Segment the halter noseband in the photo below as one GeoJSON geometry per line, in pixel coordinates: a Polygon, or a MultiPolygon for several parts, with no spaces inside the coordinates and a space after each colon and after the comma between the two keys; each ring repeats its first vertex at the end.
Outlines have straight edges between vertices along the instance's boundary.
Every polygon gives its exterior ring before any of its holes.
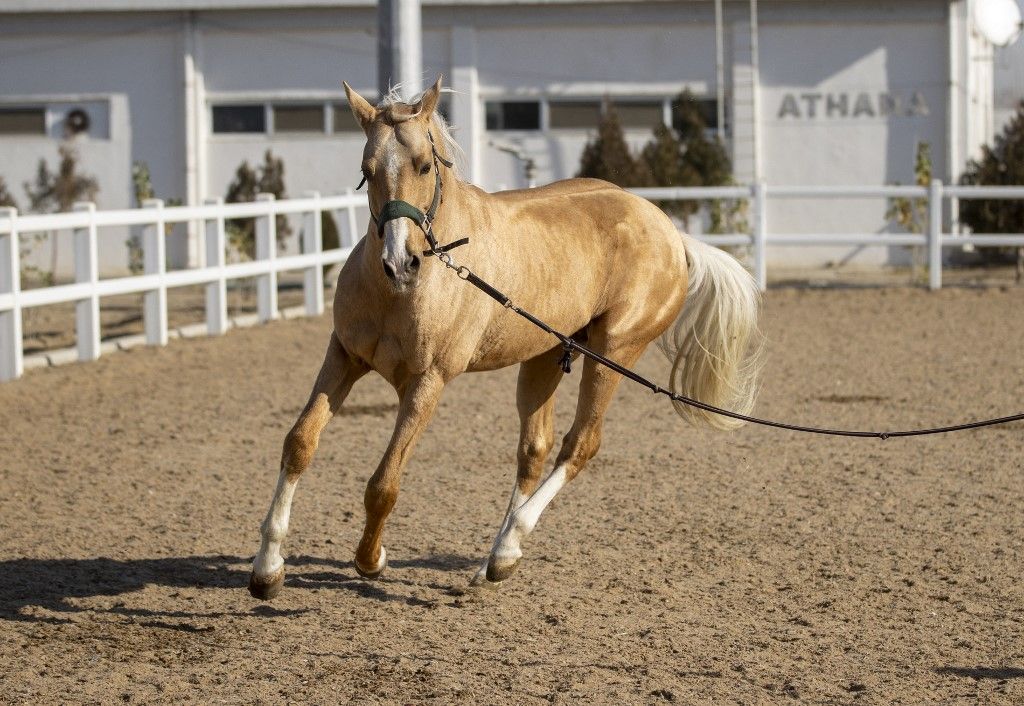
{"type": "MultiPolygon", "coordinates": [[[[435,187],[431,205],[425,213],[408,202],[396,199],[386,202],[378,215],[369,214],[371,218],[377,225],[378,235],[383,238],[385,223],[401,218],[408,218],[414,221],[424,233],[431,247],[422,254],[426,256],[439,254],[468,243],[468,237],[440,247],[432,231],[432,224],[438,208],[442,200],[442,182],[440,164],[452,169],[453,163],[440,156],[430,130],[426,134],[431,145],[433,164],[435,175],[435,187]]],[[[361,187],[366,180],[364,176],[357,189],[361,187]]]]}

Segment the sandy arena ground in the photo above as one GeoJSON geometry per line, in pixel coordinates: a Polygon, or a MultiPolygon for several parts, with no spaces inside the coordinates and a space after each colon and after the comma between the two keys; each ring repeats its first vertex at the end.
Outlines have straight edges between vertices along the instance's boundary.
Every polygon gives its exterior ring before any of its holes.
{"type": "MultiPolygon", "coordinates": [[[[0,387],[0,529],[0,702],[490,703],[1024,703],[1024,495],[1021,424],[932,438],[881,441],[815,437],[752,427],[726,434],[687,429],[666,403],[633,386],[623,386],[608,416],[603,450],[583,475],[555,500],[528,541],[519,573],[497,591],[468,590],[468,579],[490,545],[512,486],[515,453],[514,369],[456,379],[412,460],[386,536],[391,568],[377,583],[361,580],[350,565],[362,518],[362,488],[386,444],[395,410],[394,393],[378,378],[364,379],[324,435],[314,465],[299,485],[286,550],[289,574],[284,592],[272,603],[258,603],[246,593],[249,564],[276,476],[281,441],[306,397],[328,338],[329,317],[234,330],[226,336],[110,355],[95,363],[34,371],[0,387]]],[[[962,288],[931,294],[915,289],[772,290],[763,320],[771,351],[757,412],[793,422],[850,427],[921,427],[1024,410],[1024,289],[962,288]]],[[[578,367],[559,391],[558,434],[567,428],[579,374],[578,367]]],[[[665,364],[653,350],[638,367],[664,380],[665,364]]]]}

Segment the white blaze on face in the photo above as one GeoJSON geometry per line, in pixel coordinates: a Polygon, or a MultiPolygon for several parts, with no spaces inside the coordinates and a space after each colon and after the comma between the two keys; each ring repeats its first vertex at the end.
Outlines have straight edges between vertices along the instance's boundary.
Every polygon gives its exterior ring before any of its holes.
{"type": "Polygon", "coordinates": [[[408,258],[406,246],[409,234],[409,219],[403,217],[388,221],[384,227],[383,260],[391,266],[393,272],[399,273],[404,270],[405,263],[408,258]]]}
{"type": "MultiPolygon", "coordinates": [[[[409,235],[409,219],[403,217],[388,221],[384,227],[383,260],[391,266],[393,272],[400,273],[404,271],[408,256],[406,247],[409,235]]],[[[391,149],[385,156],[385,171],[388,184],[397,186],[400,175],[400,169],[401,163],[396,140],[391,149]]]]}

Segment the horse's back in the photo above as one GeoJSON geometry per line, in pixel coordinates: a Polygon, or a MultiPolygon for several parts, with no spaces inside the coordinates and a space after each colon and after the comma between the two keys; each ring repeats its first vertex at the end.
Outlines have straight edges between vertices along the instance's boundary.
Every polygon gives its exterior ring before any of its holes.
{"type": "MultiPolygon", "coordinates": [[[[487,270],[519,304],[560,330],[577,332],[603,316],[615,330],[646,342],[662,332],[677,315],[686,292],[686,253],[683,241],[671,220],[656,205],[609,182],[593,179],[571,179],[532,189],[483,194],[477,208],[491,226],[488,235],[495,247],[488,249],[491,261],[487,270]]],[[[524,346],[512,342],[534,339],[529,323],[501,318],[505,343],[494,346],[505,354],[489,356],[504,363],[524,346]]],[[[551,339],[542,335],[540,345],[551,339]]]]}
{"type": "Polygon", "coordinates": [[[501,191],[489,194],[500,201],[508,202],[541,200],[555,196],[562,196],[596,191],[607,190],[623,192],[621,188],[607,181],[591,178],[571,178],[532,188],[501,191]]]}
{"type": "Polygon", "coordinates": [[[516,224],[518,231],[528,238],[531,231],[548,240],[554,230],[563,239],[576,240],[575,247],[591,253],[608,249],[620,252],[635,250],[633,255],[645,258],[670,256],[670,251],[677,255],[682,252],[682,242],[674,225],[662,210],[649,201],[607,181],[588,178],[575,178],[555,182],[536,188],[497,192],[483,195],[501,221],[516,224]]]}

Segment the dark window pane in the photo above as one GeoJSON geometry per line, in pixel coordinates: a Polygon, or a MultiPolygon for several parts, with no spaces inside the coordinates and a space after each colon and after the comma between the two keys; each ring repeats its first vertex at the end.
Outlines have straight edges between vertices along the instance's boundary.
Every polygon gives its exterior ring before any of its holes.
{"type": "Polygon", "coordinates": [[[596,101],[588,102],[579,101],[549,102],[549,124],[552,129],[565,128],[591,129],[597,127],[600,121],[601,113],[601,103],[596,101]]]}
{"type": "Polygon", "coordinates": [[[489,101],[485,103],[486,121],[486,129],[491,130],[540,130],[540,103],[536,101],[489,101]]]}
{"type": "Polygon", "coordinates": [[[338,103],[333,105],[334,114],[333,131],[336,133],[347,133],[354,132],[361,133],[362,129],[352,112],[348,103],[338,103]]]}
{"type": "Polygon", "coordinates": [[[222,105],[213,107],[213,133],[261,133],[266,131],[264,105],[222,105]]]}
{"type": "Polygon", "coordinates": [[[0,108],[0,134],[8,134],[42,135],[46,133],[45,125],[45,110],[41,108],[0,108]]]}
{"type": "Polygon", "coordinates": [[[273,105],[274,132],[317,132],[322,133],[324,129],[324,113],[322,104],[313,105],[273,105]]]}
{"type": "MultiPolygon", "coordinates": [[[[714,130],[718,129],[717,110],[717,101],[714,99],[694,99],[694,103],[707,129],[714,130]]],[[[673,101],[672,107],[673,123],[673,128],[677,130],[680,126],[678,109],[680,105],[679,101],[673,101]]]]}
{"type": "Polygon", "coordinates": [[[637,128],[650,129],[658,125],[663,125],[663,117],[662,102],[657,102],[635,102],[616,104],[615,109],[622,126],[626,128],[637,128]]]}

